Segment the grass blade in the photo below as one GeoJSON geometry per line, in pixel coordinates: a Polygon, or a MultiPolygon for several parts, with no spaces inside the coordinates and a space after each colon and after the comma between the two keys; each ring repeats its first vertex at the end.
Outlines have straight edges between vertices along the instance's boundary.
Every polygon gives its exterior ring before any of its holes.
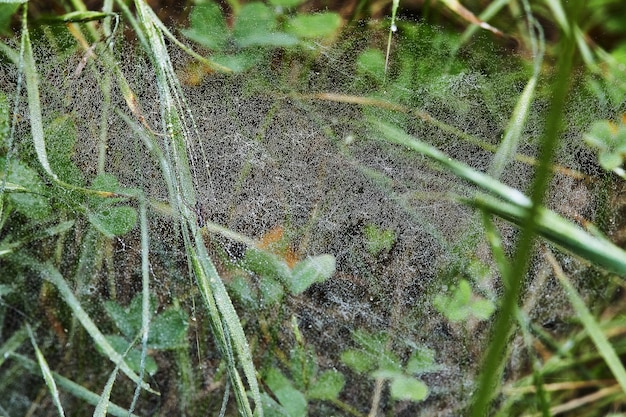
{"type": "MultiPolygon", "coordinates": [[[[604,239],[598,238],[588,233],[572,222],[545,208],[541,207],[537,210],[536,221],[538,234],[562,248],[594,264],[621,275],[626,276],[626,252],[609,241],[604,239]]],[[[495,215],[521,227],[528,212],[528,207],[508,203],[483,195],[464,201],[468,204],[495,215]]]]}
{"type": "Polygon", "coordinates": [[[57,409],[58,414],[63,417],[65,416],[65,414],[59,398],[59,392],[55,382],[51,371],[43,354],[39,348],[32,332],[31,326],[27,325],[27,330],[37,358],[39,367],[42,373],[44,379],[52,397],[52,400],[57,409]]]}
{"type": "Polygon", "coordinates": [[[11,354],[20,347],[23,342],[29,337],[28,331],[26,327],[22,327],[21,329],[13,333],[9,339],[4,342],[0,348],[0,366],[4,365],[4,362],[9,356],[11,354]]]}
{"type": "Polygon", "coordinates": [[[389,142],[395,143],[416,151],[434,160],[447,170],[465,180],[478,186],[484,190],[494,194],[512,203],[526,207],[530,207],[531,203],[530,199],[518,190],[508,186],[481,172],[477,171],[465,164],[451,158],[447,155],[436,148],[409,135],[403,131],[388,123],[380,121],[373,122],[389,142]]]}
{"type": "Polygon", "coordinates": [[[523,129],[530,110],[530,106],[533,100],[535,88],[537,84],[537,76],[533,75],[528,82],[516,105],[507,127],[505,135],[498,150],[493,159],[488,173],[495,178],[499,178],[502,174],[507,164],[513,159],[517,152],[523,129]]]}
{"type": "Polygon", "coordinates": [[[93,417],[106,417],[107,413],[110,403],[110,396],[114,383],[116,379],[119,368],[117,365],[114,370],[111,374],[109,378],[101,395],[93,415],[93,417]]]}
{"type": "Polygon", "coordinates": [[[61,296],[72,311],[81,324],[97,345],[113,363],[119,364],[121,370],[132,380],[146,390],[154,394],[159,395],[159,393],[151,388],[146,382],[140,380],[139,376],[127,365],[123,358],[110,344],[87,313],[86,313],[61,274],[49,263],[43,264],[31,258],[25,261],[22,255],[20,258],[22,262],[27,264],[42,274],[44,278],[52,283],[58,290],[61,296]]]}
{"type": "Polygon", "coordinates": [[[53,178],[56,182],[61,182],[54,172],[53,172],[48,160],[45,142],[39,91],[39,86],[38,75],[32,49],[29,32],[27,24],[27,9],[24,8],[22,24],[22,50],[23,68],[25,76],[32,137],[35,149],[39,162],[48,175],[53,178]]]}
{"type": "Polygon", "coordinates": [[[570,302],[574,308],[578,317],[601,355],[610,369],[621,387],[622,391],[626,394],[626,371],[620,359],[607,338],[602,331],[599,325],[570,281],[563,271],[561,267],[550,251],[546,249],[545,256],[551,265],[556,276],[563,287],[570,302]]]}
{"type": "Polygon", "coordinates": [[[252,417],[252,411],[232,354],[232,350],[236,351],[238,363],[242,368],[255,403],[255,415],[263,416],[260,392],[250,350],[246,340],[243,328],[223,283],[209,256],[197,224],[197,220],[189,207],[196,204],[196,196],[189,158],[187,154],[191,139],[189,125],[195,129],[195,124],[186,104],[185,98],[172,65],[162,32],[159,28],[158,19],[145,1],[136,0],[135,4],[147,44],[147,51],[155,68],[157,84],[161,103],[163,129],[167,134],[165,154],[166,160],[171,166],[166,169],[173,174],[167,178],[171,183],[167,187],[174,192],[170,195],[170,203],[173,209],[180,214],[183,237],[188,256],[193,266],[197,281],[209,310],[213,328],[221,351],[226,353],[229,366],[229,372],[241,412],[252,417]]]}
{"type": "MultiPolygon", "coordinates": [[[[94,406],[97,406],[101,398],[101,396],[66,378],[55,372],[52,372],[55,382],[68,393],[76,397],[81,399],[94,406]]],[[[9,356],[20,363],[25,369],[34,374],[38,374],[37,365],[32,360],[22,355],[15,353],[13,353],[9,356]]],[[[111,415],[118,417],[139,417],[135,414],[129,413],[128,410],[110,402],[107,412],[111,415]]]]}

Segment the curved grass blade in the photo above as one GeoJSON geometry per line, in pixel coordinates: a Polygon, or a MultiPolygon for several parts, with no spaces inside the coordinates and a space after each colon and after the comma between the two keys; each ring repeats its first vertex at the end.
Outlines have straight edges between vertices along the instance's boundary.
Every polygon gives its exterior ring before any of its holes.
{"type": "MultiPolygon", "coordinates": [[[[454,174],[503,199],[504,201],[496,200],[487,196],[480,196],[464,202],[499,216],[519,226],[523,226],[528,210],[531,206],[530,199],[518,190],[508,186],[485,174],[449,157],[445,154],[432,146],[418,140],[399,129],[384,122],[377,122],[377,126],[389,141],[415,150],[433,159],[454,174]]],[[[540,208],[537,213],[537,233],[567,250],[595,264],[622,275],[626,276],[626,252],[606,240],[598,239],[557,214],[544,208],[540,208]]]]}
{"type": "Polygon", "coordinates": [[[508,186],[494,179],[490,176],[481,172],[477,171],[465,164],[451,158],[447,155],[436,148],[409,135],[403,131],[388,123],[377,120],[372,123],[381,131],[387,141],[401,145],[427,156],[439,163],[444,168],[450,172],[467,181],[476,185],[484,190],[494,194],[512,203],[525,207],[530,207],[531,203],[530,199],[518,190],[508,186]]]}
{"type": "Polygon", "coordinates": [[[53,403],[57,409],[58,414],[64,417],[65,413],[60,401],[59,392],[55,382],[51,371],[43,354],[39,348],[32,331],[31,327],[27,325],[27,330],[36,355],[39,367],[42,373],[44,379],[52,397],[53,403]]]}
{"type": "Polygon", "coordinates": [[[550,251],[546,249],[545,256],[551,265],[556,276],[563,287],[569,300],[577,314],[577,315],[601,355],[617,380],[624,393],[626,393],[626,370],[615,350],[601,329],[599,325],[570,281],[563,271],[561,267],[550,251]]]}
{"type": "MultiPolygon", "coordinates": [[[[101,398],[101,396],[66,378],[55,372],[52,372],[55,382],[68,393],[76,397],[81,399],[94,406],[97,406],[101,398]]],[[[22,355],[15,353],[10,354],[10,358],[14,359],[20,363],[26,370],[34,374],[38,373],[37,364],[30,359],[22,355]]],[[[110,402],[107,412],[111,415],[118,417],[139,417],[135,414],[129,413],[128,410],[110,402]]]]}
{"type": "MultiPolygon", "coordinates": [[[[537,233],[541,236],[569,252],[574,254],[594,264],[626,277],[626,252],[609,241],[604,239],[598,238],[586,232],[578,226],[546,208],[539,207],[536,215],[537,233]]],[[[528,207],[509,203],[484,195],[463,201],[468,204],[489,213],[494,214],[518,226],[523,226],[524,220],[528,214],[528,207]]]]}
{"type": "Polygon", "coordinates": [[[504,171],[506,166],[513,158],[517,151],[523,128],[527,119],[537,83],[538,77],[533,75],[528,82],[516,105],[507,127],[505,135],[493,159],[488,173],[495,178],[499,178],[504,171]]]}
{"type": "Polygon", "coordinates": [[[131,380],[140,385],[143,389],[156,395],[160,395],[157,391],[153,390],[146,382],[140,380],[139,376],[128,366],[121,355],[113,348],[93,321],[84,310],[61,274],[57,271],[55,267],[49,263],[43,264],[31,258],[26,258],[22,255],[20,261],[25,264],[40,272],[46,280],[50,281],[58,290],[62,298],[70,308],[75,316],[97,345],[113,363],[119,364],[120,368],[131,380]]]}
{"type": "Polygon", "coordinates": [[[196,204],[196,196],[187,147],[191,139],[189,126],[195,127],[191,114],[188,110],[183,93],[172,65],[162,32],[156,22],[158,18],[143,0],[136,0],[135,4],[144,35],[148,43],[147,50],[155,69],[158,89],[161,100],[164,130],[168,138],[165,143],[166,161],[172,166],[167,168],[173,175],[169,177],[169,189],[175,191],[170,196],[170,204],[181,215],[182,231],[187,253],[195,271],[197,281],[207,305],[221,351],[226,352],[229,363],[229,372],[234,386],[234,390],[241,412],[253,416],[247,397],[247,393],[240,378],[234,361],[231,357],[233,348],[237,353],[237,358],[247,380],[255,406],[255,414],[259,416],[263,415],[260,393],[253,362],[243,329],[226,289],[209,256],[197,224],[197,220],[189,208],[196,204]],[[193,236],[193,241],[189,234],[190,230],[193,236]]]}
{"type": "Polygon", "coordinates": [[[22,31],[21,50],[20,57],[24,64],[19,67],[23,69],[25,78],[32,138],[39,163],[47,174],[58,184],[64,187],[82,191],[86,193],[98,195],[104,197],[114,197],[114,193],[95,190],[75,186],[61,181],[51,167],[47,155],[44,131],[43,126],[43,120],[39,90],[39,77],[33,53],[27,22],[27,8],[24,8],[22,23],[22,31]]]}
{"type": "Polygon", "coordinates": [[[106,417],[110,403],[110,395],[120,366],[116,366],[114,370],[111,374],[109,378],[101,395],[93,415],[93,417],[106,417]]]}

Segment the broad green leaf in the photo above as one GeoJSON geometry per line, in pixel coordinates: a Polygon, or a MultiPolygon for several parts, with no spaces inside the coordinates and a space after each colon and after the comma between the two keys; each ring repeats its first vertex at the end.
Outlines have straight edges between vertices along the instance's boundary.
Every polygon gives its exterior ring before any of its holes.
{"type": "Polygon", "coordinates": [[[288,413],[290,417],[306,417],[308,406],[306,398],[301,392],[290,386],[287,386],[273,391],[274,393],[279,400],[281,404],[288,413]]]}
{"type": "Polygon", "coordinates": [[[148,346],[152,349],[173,349],[186,346],[186,337],[189,324],[187,316],[183,310],[172,307],[170,307],[154,317],[151,321],[148,342],[148,346]]]}
{"type": "Polygon", "coordinates": [[[312,14],[300,14],[293,17],[289,20],[287,27],[287,31],[299,37],[308,39],[329,37],[335,34],[341,26],[342,20],[338,13],[330,12],[324,12],[326,13],[312,14]]]}
{"type": "Polygon", "coordinates": [[[374,369],[377,365],[375,358],[371,355],[361,350],[351,349],[342,352],[340,358],[342,363],[349,367],[353,370],[358,373],[362,373],[370,371],[374,369]]]}
{"type": "Polygon", "coordinates": [[[127,339],[131,340],[135,338],[141,329],[141,299],[139,296],[135,296],[131,301],[130,305],[126,308],[113,301],[105,301],[104,306],[107,313],[121,332],[127,339]]]}
{"type": "Polygon", "coordinates": [[[306,389],[317,372],[317,362],[318,358],[313,348],[302,343],[302,338],[301,341],[292,348],[290,354],[289,369],[293,384],[298,389],[306,389]]]}
{"type": "Polygon", "coordinates": [[[390,390],[391,397],[397,400],[422,401],[428,396],[429,391],[427,385],[421,381],[415,378],[406,376],[398,376],[398,377],[391,379],[390,390]]]}
{"type": "Polygon", "coordinates": [[[240,262],[241,267],[258,275],[262,278],[270,278],[282,282],[287,283],[291,281],[291,272],[286,263],[273,254],[256,248],[248,248],[245,253],[243,258],[240,262]]]}
{"type": "Polygon", "coordinates": [[[408,374],[417,375],[430,372],[433,372],[441,369],[441,366],[435,363],[435,352],[428,348],[423,347],[419,347],[414,351],[409,359],[406,367],[406,371],[408,374]]]}
{"type": "Polygon", "coordinates": [[[235,296],[246,308],[250,308],[255,309],[259,307],[257,296],[253,291],[250,283],[247,278],[241,275],[235,275],[228,285],[230,289],[235,296]]]}
{"type": "Polygon", "coordinates": [[[109,238],[123,235],[131,231],[136,225],[138,216],[137,212],[134,208],[127,206],[105,206],[94,212],[90,212],[88,216],[91,223],[102,233],[109,238]]]}
{"type": "Polygon", "coordinates": [[[62,115],[48,121],[44,130],[44,135],[47,140],[46,147],[51,168],[58,176],[64,182],[75,185],[82,185],[84,182],[82,173],[74,163],[72,157],[74,153],[77,136],[77,131],[76,126],[69,115],[62,115]]]}
{"type": "Polygon", "coordinates": [[[275,368],[270,368],[266,373],[265,381],[268,386],[277,397],[281,405],[287,412],[290,417],[303,417],[307,415],[307,402],[305,396],[299,391],[294,388],[289,380],[283,375],[281,371],[275,368]]]}
{"type": "Polygon", "coordinates": [[[610,171],[622,165],[626,152],[626,126],[622,123],[616,124],[607,120],[596,121],[590,128],[589,132],[584,135],[585,142],[590,146],[597,149],[599,153],[599,162],[604,169],[610,171]]]}
{"type": "Polygon", "coordinates": [[[495,307],[494,303],[489,300],[483,299],[478,299],[473,302],[471,308],[472,314],[478,319],[483,321],[488,320],[495,311],[495,307]]]}
{"type": "MultiPolygon", "coordinates": [[[[186,345],[186,336],[188,328],[188,320],[184,311],[173,307],[169,307],[152,318],[149,331],[148,346],[152,349],[175,349],[186,345]]],[[[107,301],[104,303],[105,309],[123,335],[128,340],[132,340],[138,335],[141,330],[142,322],[142,299],[141,295],[137,295],[131,301],[130,305],[126,308],[113,301],[107,301]]],[[[154,298],[150,298],[150,309],[154,311],[156,302],[154,298]]]]}
{"type": "MultiPolygon", "coordinates": [[[[7,181],[16,186],[20,187],[20,193],[9,193],[8,197],[14,205],[16,210],[28,218],[36,220],[43,220],[49,218],[51,210],[48,199],[41,194],[47,192],[43,182],[37,173],[16,159],[15,159],[10,162],[7,181]]],[[[0,158],[0,173],[4,172],[5,162],[4,158],[0,158]]]]}
{"type": "Polygon", "coordinates": [[[237,44],[241,47],[245,47],[257,45],[264,45],[263,39],[265,39],[275,31],[277,25],[275,16],[271,9],[263,3],[259,2],[252,2],[243,5],[237,17],[233,30],[233,36],[237,44]]]}
{"type": "Polygon", "coordinates": [[[305,259],[294,266],[291,279],[287,284],[290,292],[295,295],[299,294],[309,288],[312,284],[322,282],[330,278],[335,273],[336,263],[334,256],[326,254],[305,259]]]}
{"type": "MultiPolygon", "coordinates": [[[[125,353],[128,350],[129,344],[128,340],[121,336],[115,335],[105,335],[106,339],[115,350],[117,352],[121,355],[125,353]]],[[[141,361],[141,350],[134,348],[129,351],[125,357],[125,361],[132,370],[138,373],[140,371],[141,361]]],[[[149,375],[153,375],[158,371],[158,367],[155,361],[152,357],[148,356],[145,359],[145,370],[149,375]]]]}
{"type": "Polygon", "coordinates": [[[343,374],[334,370],[328,370],[319,375],[317,379],[308,390],[307,397],[311,399],[328,400],[332,400],[336,399],[343,388],[345,384],[345,378],[343,374]]]}
{"type": "Polygon", "coordinates": [[[209,2],[198,4],[194,6],[190,14],[190,28],[181,31],[183,35],[192,40],[207,48],[215,50],[220,50],[224,48],[230,33],[228,29],[220,8],[216,3],[209,1],[209,2]]]}
{"type": "Polygon", "coordinates": [[[245,72],[256,65],[258,63],[262,61],[263,57],[262,51],[254,51],[252,52],[247,50],[240,53],[234,54],[217,54],[212,56],[213,61],[218,64],[229,69],[235,73],[245,72]]]}
{"type": "Polygon", "coordinates": [[[466,320],[473,316],[480,320],[487,320],[496,308],[490,301],[479,298],[473,295],[469,282],[463,278],[450,296],[438,295],[435,297],[434,304],[435,308],[449,320],[453,322],[466,320]]]}
{"type": "Polygon", "coordinates": [[[120,186],[118,180],[114,175],[107,173],[98,174],[93,180],[91,188],[99,190],[114,192],[120,192],[120,186]]]}

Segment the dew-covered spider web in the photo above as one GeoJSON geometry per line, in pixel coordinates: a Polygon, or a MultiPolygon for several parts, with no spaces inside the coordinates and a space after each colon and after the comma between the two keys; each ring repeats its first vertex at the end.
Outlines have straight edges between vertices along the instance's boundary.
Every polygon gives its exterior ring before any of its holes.
{"type": "MultiPolygon", "coordinates": [[[[261,386],[265,415],[398,415],[461,415],[471,399],[502,283],[486,239],[482,213],[463,203],[480,190],[416,151],[389,142],[377,126],[382,120],[478,171],[488,173],[515,107],[532,73],[506,42],[483,36],[455,52],[458,39],[434,27],[407,21],[398,23],[387,73],[383,69],[387,31],[377,22],[359,24],[332,42],[307,42],[293,48],[269,49],[250,70],[226,75],[199,64],[170,42],[167,48],[183,91],[181,107],[192,134],[184,139],[196,201],[183,201],[180,208],[171,207],[172,186],[161,162],[180,151],[168,144],[154,64],[137,42],[116,37],[112,51],[103,43],[89,51],[66,44],[34,43],[47,152],[53,171],[66,183],[82,187],[142,190],[147,198],[153,338],[148,347],[149,383],[161,396],[142,393],[134,411],[137,415],[219,415],[237,415],[237,402],[228,396],[230,381],[194,277],[176,212],[185,211],[195,217],[210,255],[240,317],[261,386]],[[308,281],[294,273],[310,259],[320,259],[329,273],[314,271],[308,281]],[[117,79],[125,77],[136,99],[131,107],[117,79]],[[265,262],[260,253],[270,254],[290,275],[265,262]]],[[[37,259],[54,263],[91,319],[123,352],[141,323],[141,227],[114,207],[138,208],[133,199],[105,200],[50,185],[50,180],[38,171],[31,135],[27,93],[22,85],[17,101],[10,156],[11,172],[26,170],[33,175],[30,185],[55,198],[38,218],[27,214],[42,202],[26,194],[12,194],[14,211],[2,234],[6,241],[45,228],[73,219],[71,227],[22,248],[37,259]]],[[[111,370],[54,289],[21,266],[16,254],[5,270],[14,272],[15,282],[4,281],[3,338],[26,322],[39,325],[38,333],[52,369],[99,394],[111,370]]],[[[593,120],[612,117],[615,109],[584,91],[574,95],[565,112],[566,124],[545,205],[579,225],[593,222],[610,232],[607,183],[581,136],[593,120]]],[[[538,245],[521,301],[521,308],[535,325],[555,334],[566,331],[571,311],[538,245]]],[[[540,78],[514,158],[506,164],[499,181],[524,192],[529,186],[549,100],[546,80],[540,78]]],[[[570,276],[585,281],[584,287],[592,295],[598,274],[582,261],[552,248],[570,276]]],[[[18,82],[17,67],[6,59],[0,66],[0,88],[6,109],[11,109],[18,82]]],[[[515,337],[503,384],[528,371],[523,340],[515,337]]],[[[36,394],[1,388],[7,395],[0,405],[21,412],[36,394]]],[[[134,383],[119,375],[111,400],[126,408],[131,401],[134,383]]],[[[494,218],[507,254],[513,249],[518,232],[512,225],[494,218]]],[[[61,390],[66,410],[91,410],[68,392],[61,390]]]]}

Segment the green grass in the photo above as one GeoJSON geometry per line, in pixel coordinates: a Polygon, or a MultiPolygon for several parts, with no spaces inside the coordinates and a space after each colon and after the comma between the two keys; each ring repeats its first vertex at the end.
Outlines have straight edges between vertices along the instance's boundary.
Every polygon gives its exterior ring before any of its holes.
{"type": "Polygon", "coordinates": [[[461,21],[465,32],[404,19],[402,2],[389,2],[389,19],[357,24],[359,14],[375,3],[360,2],[352,14],[305,12],[298,0],[194,4],[183,28],[166,26],[145,1],[105,1],[103,11],[89,10],[78,0],[57,16],[43,16],[20,0],[0,5],[20,20],[19,34],[0,43],[0,394],[0,413],[19,416],[42,408],[59,415],[232,415],[261,416],[437,414],[470,415],[600,415],[624,409],[625,386],[622,291],[626,268],[619,194],[623,175],[620,106],[624,98],[621,43],[589,42],[585,36],[593,29],[618,30],[622,18],[608,1],[596,5],[494,1],[482,14],[477,2],[442,1],[445,7],[421,10],[433,22],[461,21]],[[501,47],[514,38],[520,55],[501,47]],[[554,23],[549,33],[539,22],[554,23]]]}

